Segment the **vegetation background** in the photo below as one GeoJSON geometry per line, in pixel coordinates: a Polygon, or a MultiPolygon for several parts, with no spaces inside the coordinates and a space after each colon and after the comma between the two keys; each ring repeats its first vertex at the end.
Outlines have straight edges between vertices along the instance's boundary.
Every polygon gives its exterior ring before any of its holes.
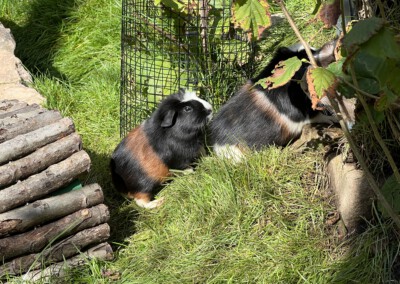
{"type": "MultiPolygon", "coordinates": [[[[121,20],[121,0],[0,0],[0,21],[12,31],[17,43],[16,54],[34,77],[34,87],[47,98],[47,107],[58,110],[72,118],[83,140],[84,148],[92,158],[92,169],[85,182],[98,182],[104,190],[107,204],[111,211],[111,241],[116,252],[115,260],[111,262],[92,261],[82,268],[71,270],[64,279],[54,279],[50,282],[82,283],[304,283],[392,283],[400,280],[399,239],[390,221],[384,221],[377,216],[364,233],[344,242],[338,242],[335,228],[326,224],[327,217],[334,209],[328,194],[320,153],[311,151],[301,156],[286,149],[269,148],[261,152],[250,155],[245,163],[237,165],[212,157],[205,158],[200,161],[196,174],[178,177],[160,193],[166,197],[165,207],[152,211],[141,210],[115,193],[111,184],[108,164],[110,155],[119,141],[120,24],[121,20]]],[[[321,31],[322,23],[313,20],[314,1],[287,0],[286,4],[298,24],[304,36],[310,40],[311,45],[319,46],[333,34],[321,31]]],[[[297,41],[288,25],[284,23],[269,30],[269,36],[261,45],[262,62],[268,59],[268,55],[279,45],[288,45],[297,41]]],[[[8,279],[17,284],[19,279],[8,279]]]]}

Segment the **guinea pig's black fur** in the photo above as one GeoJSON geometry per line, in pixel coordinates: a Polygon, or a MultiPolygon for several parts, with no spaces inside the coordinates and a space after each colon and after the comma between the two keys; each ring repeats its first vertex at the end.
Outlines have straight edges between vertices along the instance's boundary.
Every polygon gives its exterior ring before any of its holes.
{"type": "Polygon", "coordinates": [[[169,96],[162,101],[152,115],[139,126],[130,131],[116,148],[112,155],[110,164],[113,182],[117,190],[129,198],[134,199],[139,206],[147,208],[157,207],[161,203],[161,199],[152,200],[169,174],[170,169],[185,170],[200,156],[204,148],[205,134],[205,126],[211,118],[212,108],[209,103],[197,97],[195,93],[181,90],[177,93],[169,96]]]}
{"type": "MultiPolygon", "coordinates": [[[[295,56],[301,59],[308,57],[303,49],[296,46],[279,48],[269,63],[258,76],[250,80],[237,91],[235,95],[222,106],[210,124],[210,141],[214,151],[217,155],[229,157],[235,159],[240,159],[243,146],[258,150],[264,146],[273,144],[283,146],[299,136],[304,125],[315,122],[332,123],[336,118],[323,115],[320,111],[312,110],[310,97],[304,92],[299,83],[306,71],[309,64],[303,63],[301,67],[295,74],[291,81],[284,85],[275,89],[268,90],[255,83],[261,79],[270,76],[275,67],[279,62],[295,56]]],[[[313,50],[314,57],[323,65],[327,64],[326,49],[330,47],[333,55],[333,44],[329,42],[329,47],[325,46],[318,50],[313,50]]]]}

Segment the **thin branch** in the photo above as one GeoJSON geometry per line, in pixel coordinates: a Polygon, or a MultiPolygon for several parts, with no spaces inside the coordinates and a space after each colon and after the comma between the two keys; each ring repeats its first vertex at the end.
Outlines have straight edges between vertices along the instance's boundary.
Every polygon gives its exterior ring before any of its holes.
{"type": "MultiPolygon", "coordinates": [[[[391,218],[400,230],[400,219],[396,212],[393,209],[381,192],[379,187],[371,173],[368,168],[365,160],[359,151],[348,129],[346,124],[341,115],[338,115],[340,125],[344,133],[346,138],[349,143],[352,150],[357,159],[358,163],[360,164],[369,183],[377,198],[381,203],[381,204],[385,209],[387,213],[391,218]]],[[[340,111],[336,101],[329,96],[328,97],[336,113],[340,114],[340,111]]]]}
{"type": "Polygon", "coordinates": [[[318,66],[309,46],[307,42],[305,41],[296,25],[289,13],[283,1],[284,0],[275,0],[275,2],[279,5],[283,12],[291,27],[302,44],[309,58],[311,64],[314,68],[318,67],[318,66]]]}
{"type": "MultiPolygon", "coordinates": [[[[361,94],[356,90],[356,93],[357,97],[361,103],[362,104],[367,116],[369,122],[373,131],[375,138],[384,152],[385,156],[386,156],[395,176],[396,179],[399,184],[400,182],[400,174],[392,155],[391,154],[385,143],[380,135],[377,127],[371,113],[369,108],[366,102],[361,94]]],[[[358,89],[359,89],[357,80],[355,72],[353,67],[351,64],[350,69],[352,78],[354,83],[357,88],[358,89]]]]}

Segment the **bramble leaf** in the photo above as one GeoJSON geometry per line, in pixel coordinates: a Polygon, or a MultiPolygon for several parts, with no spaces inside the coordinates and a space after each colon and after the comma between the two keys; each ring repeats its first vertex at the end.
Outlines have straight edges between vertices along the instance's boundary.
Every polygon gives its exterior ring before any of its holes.
{"type": "Polygon", "coordinates": [[[373,17],[368,19],[363,20],[356,23],[352,28],[345,36],[343,40],[343,46],[348,52],[350,54],[356,51],[360,45],[366,42],[373,36],[378,33],[378,31],[382,29],[384,25],[384,21],[382,19],[373,17]]]}
{"type": "Polygon", "coordinates": [[[331,72],[325,68],[317,67],[318,68],[310,69],[308,72],[311,77],[309,78],[313,81],[308,81],[308,83],[312,83],[315,89],[316,94],[318,98],[322,98],[323,96],[327,94],[328,91],[331,91],[331,88],[334,87],[336,80],[335,75],[331,72]]]}
{"type": "Polygon", "coordinates": [[[236,28],[240,28],[244,30],[250,32],[251,39],[259,39],[263,31],[271,25],[271,16],[269,10],[269,3],[265,0],[237,0],[233,2],[232,12],[232,16],[233,22],[236,28]]]}
{"type": "Polygon", "coordinates": [[[303,62],[297,57],[293,57],[283,61],[279,62],[276,66],[274,70],[272,75],[264,79],[260,80],[264,82],[259,84],[265,88],[273,89],[284,85],[290,81],[295,74],[300,68],[303,62]]]}

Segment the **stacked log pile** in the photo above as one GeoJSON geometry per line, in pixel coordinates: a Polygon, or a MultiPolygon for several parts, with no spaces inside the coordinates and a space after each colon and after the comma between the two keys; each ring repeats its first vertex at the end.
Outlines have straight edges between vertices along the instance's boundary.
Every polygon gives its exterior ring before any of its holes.
{"type": "Polygon", "coordinates": [[[107,241],[110,234],[110,229],[107,223],[109,216],[108,208],[103,204],[103,193],[98,183],[67,189],[69,185],[90,168],[90,158],[82,148],[81,138],[75,131],[73,121],[69,118],[63,118],[59,112],[45,109],[37,105],[31,105],[15,100],[0,101],[0,283],[2,277],[24,274],[24,279],[35,279],[39,277],[60,274],[66,266],[80,265],[86,258],[112,259],[112,250],[107,241]]]}

